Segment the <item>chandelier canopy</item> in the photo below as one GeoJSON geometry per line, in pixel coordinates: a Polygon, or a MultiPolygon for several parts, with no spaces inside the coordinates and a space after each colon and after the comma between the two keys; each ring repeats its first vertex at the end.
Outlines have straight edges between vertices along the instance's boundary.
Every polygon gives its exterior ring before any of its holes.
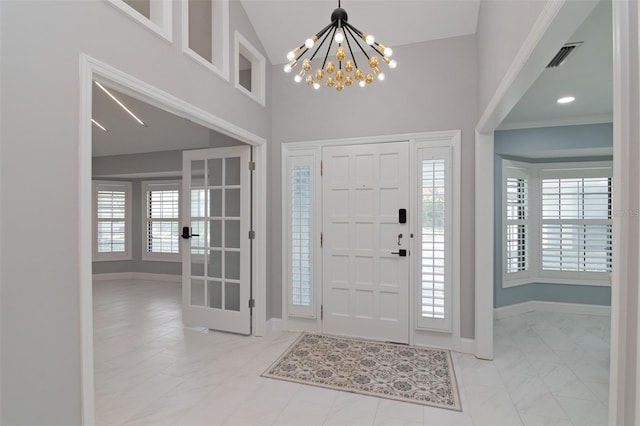
{"type": "Polygon", "coordinates": [[[385,74],[380,69],[380,60],[384,62],[391,68],[395,68],[397,64],[394,59],[390,59],[393,53],[392,49],[377,42],[373,35],[362,32],[348,22],[348,16],[346,10],[341,8],[340,0],[338,0],[338,7],[332,12],[329,24],[316,34],[307,39],[304,43],[287,54],[288,63],[284,67],[284,72],[290,73],[301,63],[300,70],[294,77],[295,82],[299,83],[304,79],[308,86],[312,86],[316,90],[320,89],[322,82],[329,87],[334,87],[339,92],[356,82],[360,87],[364,87],[374,81],[374,74],[380,82],[385,79],[385,74]],[[367,71],[359,67],[353,52],[353,48],[360,49],[366,59],[367,64],[371,70],[367,71]],[[315,59],[329,37],[331,39],[327,45],[323,60],[319,67],[321,58],[315,59]],[[334,53],[337,65],[332,60],[328,60],[332,45],[332,39],[338,46],[334,53]],[[361,40],[373,48],[373,53],[368,54],[361,44],[361,40]],[[309,51],[310,57],[302,59],[309,51]],[[317,67],[314,72],[314,60],[317,67]]]}

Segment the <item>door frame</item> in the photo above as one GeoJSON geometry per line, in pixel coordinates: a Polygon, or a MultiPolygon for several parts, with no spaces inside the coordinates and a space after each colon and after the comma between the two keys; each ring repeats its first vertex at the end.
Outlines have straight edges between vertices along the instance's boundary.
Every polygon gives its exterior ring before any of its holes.
{"type": "MultiPolygon", "coordinates": [[[[334,146],[359,145],[394,142],[409,142],[410,156],[418,146],[452,146],[453,189],[454,219],[453,234],[454,247],[453,251],[452,298],[452,329],[450,333],[416,329],[416,307],[415,300],[410,300],[409,323],[409,344],[445,348],[467,353],[473,353],[475,348],[475,340],[461,336],[460,311],[460,246],[461,242],[460,227],[460,208],[461,192],[461,130],[446,130],[440,131],[335,139],[293,142],[283,143],[281,153],[281,172],[282,212],[287,212],[287,159],[291,154],[301,153],[314,156],[316,169],[320,170],[320,164],[322,157],[322,148],[334,146]]],[[[297,316],[288,313],[288,260],[286,254],[282,259],[282,326],[284,330],[322,332],[320,303],[316,303],[316,312],[311,316],[297,316]]],[[[321,260],[315,258],[312,265],[315,270],[313,277],[314,283],[321,283],[313,287],[315,300],[322,300],[322,271],[321,260]]],[[[416,258],[410,257],[410,298],[415,297],[417,289],[416,258]]],[[[281,233],[283,252],[286,252],[287,236],[287,216],[283,213],[281,233]]],[[[416,170],[411,170],[410,175],[410,194],[415,194],[416,190],[416,170]]],[[[320,178],[311,184],[316,194],[322,194],[322,183],[320,178]]],[[[315,215],[321,218],[323,204],[319,203],[312,208],[315,215]]],[[[415,213],[418,203],[414,196],[410,196],[410,211],[415,213]]],[[[313,245],[315,253],[320,253],[319,238],[314,238],[313,245]]],[[[415,214],[410,214],[411,228],[415,227],[415,214]]],[[[314,222],[321,228],[321,220],[314,222]]],[[[321,229],[315,229],[318,235],[321,229]]]]}
{"type": "Polygon", "coordinates": [[[79,223],[79,274],[81,358],[82,416],[83,424],[93,424],[95,415],[94,382],[92,264],[92,193],[91,189],[92,169],[92,130],[91,126],[92,96],[92,84],[95,79],[127,95],[211,129],[215,130],[254,147],[253,159],[256,164],[254,187],[252,196],[254,229],[256,233],[252,263],[253,273],[253,297],[256,301],[252,317],[253,335],[264,336],[266,332],[266,242],[267,228],[266,224],[267,208],[267,160],[268,156],[266,139],[206,111],[94,58],[82,53],[79,58],[79,82],[80,86],[79,109],[79,154],[78,159],[79,181],[78,195],[79,223]]]}

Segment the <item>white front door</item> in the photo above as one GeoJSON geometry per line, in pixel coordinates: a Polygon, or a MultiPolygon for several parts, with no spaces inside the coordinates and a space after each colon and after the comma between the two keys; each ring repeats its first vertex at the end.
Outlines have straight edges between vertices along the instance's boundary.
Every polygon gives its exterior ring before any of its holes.
{"type": "Polygon", "coordinates": [[[409,147],[408,142],[357,145],[323,148],[323,333],[360,337],[386,341],[409,343],[409,211],[409,147]],[[401,209],[406,209],[402,219],[401,209]]]}
{"type": "Polygon", "coordinates": [[[251,280],[250,259],[251,246],[249,241],[251,200],[250,146],[219,148],[183,152],[183,221],[182,225],[183,273],[182,287],[183,301],[183,323],[188,326],[202,326],[213,329],[245,334],[251,334],[249,305],[251,280]]]}

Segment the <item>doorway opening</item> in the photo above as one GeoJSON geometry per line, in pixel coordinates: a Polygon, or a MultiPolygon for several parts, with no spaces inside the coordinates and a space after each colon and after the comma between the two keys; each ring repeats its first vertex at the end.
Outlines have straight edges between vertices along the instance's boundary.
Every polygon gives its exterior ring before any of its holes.
{"type": "MultiPolygon", "coordinates": [[[[183,101],[146,83],[83,54],[81,58],[80,131],[80,180],[79,197],[80,219],[80,255],[82,362],[83,415],[86,423],[93,423],[95,411],[94,387],[93,302],[92,275],[94,271],[92,260],[94,250],[93,237],[93,210],[92,181],[94,169],[91,165],[94,151],[92,144],[92,126],[96,127],[96,132],[108,133],[110,129],[104,123],[100,123],[106,130],[102,130],[92,123],[94,82],[99,82],[104,87],[133,103],[137,102],[162,111],[187,125],[196,124],[205,128],[207,148],[213,140],[228,145],[246,144],[252,147],[255,164],[256,182],[250,197],[254,206],[253,219],[255,237],[252,241],[254,251],[249,267],[256,273],[253,283],[254,308],[251,323],[254,335],[264,335],[266,324],[265,260],[266,256],[266,147],[264,139],[183,101]],[[216,137],[211,139],[210,132],[214,132],[216,137]]],[[[175,170],[163,170],[159,169],[140,172],[122,170],[104,174],[120,180],[140,178],[158,180],[175,177],[175,170]]],[[[152,248],[162,251],[163,243],[163,229],[170,229],[173,225],[168,218],[164,224],[145,224],[147,230],[155,227],[159,232],[151,234],[152,248]]],[[[129,231],[120,223],[110,223],[110,245],[117,250],[123,236],[120,230],[129,231]]],[[[156,150],[165,154],[151,154],[164,157],[171,165],[171,151],[175,151],[173,155],[181,154],[178,149],[169,148],[170,151],[156,150]]],[[[165,262],[161,270],[170,273],[180,269],[168,267],[165,262]]],[[[141,234],[131,236],[131,241],[145,241],[141,234]]],[[[116,161],[112,162],[122,168],[126,163],[116,161]]],[[[143,218],[139,210],[134,215],[143,218]]],[[[135,156],[143,152],[128,153],[135,156]]],[[[145,240],[149,243],[149,233],[145,240]]],[[[140,159],[132,158],[134,163],[140,159]]]]}

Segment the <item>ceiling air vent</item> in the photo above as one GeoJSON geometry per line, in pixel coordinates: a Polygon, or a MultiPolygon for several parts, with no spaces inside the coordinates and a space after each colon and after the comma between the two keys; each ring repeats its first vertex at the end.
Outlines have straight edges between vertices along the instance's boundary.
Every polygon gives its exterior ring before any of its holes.
{"type": "Polygon", "coordinates": [[[563,46],[549,63],[546,67],[547,69],[552,68],[556,68],[565,63],[570,54],[578,47],[584,43],[582,42],[576,42],[574,43],[568,43],[563,46]]]}

